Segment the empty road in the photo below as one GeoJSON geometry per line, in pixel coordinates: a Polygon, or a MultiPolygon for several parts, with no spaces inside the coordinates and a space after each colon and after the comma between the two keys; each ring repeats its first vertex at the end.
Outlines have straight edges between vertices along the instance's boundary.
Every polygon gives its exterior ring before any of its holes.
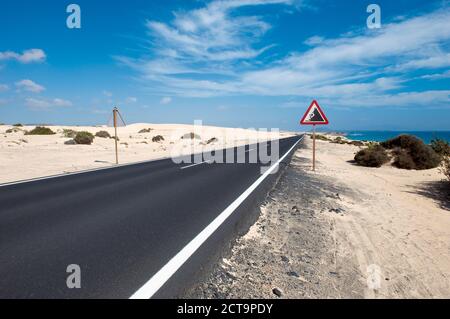
{"type": "MultiPolygon", "coordinates": [[[[252,194],[263,191],[262,186],[271,176],[261,174],[262,163],[228,164],[204,163],[199,165],[175,164],[170,159],[166,159],[57,177],[0,186],[0,298],[143,298],[176,296],[174,291],[184,285],[182,273],[189,274],[208,261],[209,251],[220,248],[228,237],[220,235],[236,226],[238,221],[231,218],[234,212],[245,206],[252,194]],[[81,288],[69,289],[65,283],[69,274],[66,267],[72,264],[80,265],[81,273],[81,288]]],[[[303,136],[297,136],[280,140],[280,161],[287,160],[303,136]]],[[[248,145],[246,154],[257,151],[258,145],[248,145]]]]}

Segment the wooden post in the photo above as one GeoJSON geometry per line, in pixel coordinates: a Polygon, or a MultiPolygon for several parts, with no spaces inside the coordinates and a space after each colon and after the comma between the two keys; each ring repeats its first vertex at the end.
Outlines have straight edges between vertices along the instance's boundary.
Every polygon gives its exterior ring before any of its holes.
{"type": "Polygon", "coordinates": [[[315,157],[316,147],[316,143],[315,126],[317,125],[313,125],[313,171],[315,171],[315,158],[316,156],[315,157]]]}
{"type": "Polygon", "coordinates": [[[118,157],[118,144],[117,127],[117,114],[118,110],[117,107],[114,107],[113,112],[113,117],[115,132],[115,150],[116,160],[116,164],[119,164],[118,157]]]}

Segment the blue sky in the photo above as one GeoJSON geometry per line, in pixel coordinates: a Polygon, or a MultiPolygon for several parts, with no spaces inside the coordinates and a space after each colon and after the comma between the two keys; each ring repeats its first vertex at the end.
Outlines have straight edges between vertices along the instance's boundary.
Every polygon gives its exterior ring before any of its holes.
{"type": "Polygon", "coordinates": [[[277,127],[282,129],[299,130],[298,122],[313,98],[317,99],[325,111],[334,130],[450,130],[450,2],[425,0],[368,1],[356,0],[224,0],[202,1],[174,0],[134,0],[120,1],[82,0],[66,1],[43,0],[39,1],[5,0],[0,3],[0,123],[106,124],[113,106],[119,106],[127,122],[188,123],[200,118],[205,124],[238,127],[277,127]],[[76,2],[81,8],[81,29],[68,29],[66,25],[66,6],[76,2]],[[381,6],[382,24],[381,29],[368,29],[366,8],[371,2],[381,6]]]}

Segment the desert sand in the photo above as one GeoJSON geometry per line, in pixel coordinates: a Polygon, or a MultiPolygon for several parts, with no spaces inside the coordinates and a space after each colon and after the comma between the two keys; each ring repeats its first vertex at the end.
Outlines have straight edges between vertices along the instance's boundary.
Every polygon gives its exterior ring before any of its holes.
{"type": "MultiPolygon", "coordinates": [[[[64,137],[62,133],[63,129],[69,129],[77,131],[87,131],[93,134],[101,130],[108,131],[113,137],[115,128],[103,126],[47,126],[58,134],[52,135],[24,135],[24,131],[32,130],[35,126],[20,126],[18,132],[10,133],[4,133],[14,127],[9,125],[0,125],[0,183],[29,179],[58,174],[67,173],[110,166],[115,165],[115,156],[114,139],[96,137],[92,145],[67,145],[63,143],[72,139],[64,137]]],[[[291,136],[291,133],[281,132],[268,132],[234,128],[225,128],[209,126],[194,127],[194,125],[137,123],[118,128],[119,146],[119,163],[123,164],[171,157],[175,148],[183,154],[216,148],[230,147],[234,145],[242,145],[259,140],[267,140],[291,136]],[[183,140],[179,137],[192,132],[197,133],[201,139],[183,140]],[[152,142],[152,136],[162,135],[165,141],[157,142],[152,142]],[[217,142],[206,145],[207,141],[213,137],[217,137],[217,142]],[[141,129],[153,129],[148,133],[138,133],[141,129]]]]}
{"type": "Polygon", "coordinates": [[[261,209],[261,215],[246,235],[238,239],[232,251],[215,269],[211,276],[190,294],[195,297],[254,298],[450,298],[450,204],[448,194],[449,185],[437,169],[418,171],[401,170],[388,165],[378,168],[359,167],[352,162],[354,155],[360,148],[352,145],[343,145],[317,141],[317,171],[311,172],[312,140],[306,137],[304,146],[296,151],[286,172],[261,209]]]}

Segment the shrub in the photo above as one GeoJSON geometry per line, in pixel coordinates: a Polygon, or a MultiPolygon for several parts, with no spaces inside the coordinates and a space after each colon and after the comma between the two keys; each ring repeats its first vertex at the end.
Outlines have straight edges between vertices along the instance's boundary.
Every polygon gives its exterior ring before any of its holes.
{"type": "Polygon", "coordinates": [[[397,168],[414,169],[421,170],[434,168],[438,166],[441,160],[438,154],[429,146],[423,143],[424,142],[415,136],[407,135],[401,135],[397,137],[381,143],[382,146],[389,149],[395,149],[394,153],[395,157],[394,164],[397,168]],[[414,163],[414,166],[410,163],[414,163]]]}
{"type": "Polygon", "coordinates": [[[410,170],[416,168],[415,162],[414,161],[410,154],[407,150],[400,148],[395,148],[393,152],[394,156],[394,160],[393,165],[394,166],[398,168],[410,170]]]}
{"type": "Polygon", "coordinates": [[[85,131],[80,131],[82,132],[78,132],[75,137],[74,140],[77,144],[81,144],[88,145],[92,144],[92,143],[94,139],[94,135],[90,133],[85,131]]]}
{"type": "Polygon", "coordinates": [[[152,142],[157,142],[164,141],[164,140],[163,136],[159,135],[156,135],[158,136],[154,136],[152,139],[152,142]]]}
{"type": "Polygon", "coordinates": [[[389,161],[389,157],[386,151],[383,147],[378,145],[371,147],[367,148],[360,151],[355,155],[355,160],[358,165],[369,167],[380,167],[389,161]]]}
{"type": "Polygon", "coordinates": [[[440,170],[447,178],[450,183],[450,155],[446,155],[445,157],[444,155],[441,165],[440,170]]]}
{"type": "Polygon", "coordinates": [[[100,131],[95,134],[96,137],[105,138],[111,138],[111,134],[110,136],[109,132],[105,131],[100,131]]]}
{"type": "Polygon", "coordinates": [[[341,137],[339,136],[337,137],[333,140],[331,140],[331,143],[340,144],[348,144],[348,142],[341,137]]]}
{"type": "Polygon", "coordinates": [[[201,137],[197,134],[191,132],[191,133],[184,134],[181,138],[182,139],[201,139],[201,137]]]}
{"type": "Polygon", "coordinates": [[[365,145],[365,143],[361,141],[352,141],[350,142],[347,143],[355,146],[359,146],[360,147],[365,145]]]}
{"type": "MultiPolygon", "coordinates": [[[[329,138],[325,136],[320,134],[316,134],[316,140],[329,141],[331,141],[331,139],[329,139],[329,138]]],[[[312,135],[311,133],[310,138],[313,139],[313,134],[312,135]]]]}
{"type": "Polygon", "coordinates": [[[154,129],[150,128],[143,128],[145,129],[141,129],[138,133],[142,134],[143,133],[149,133],[154,129]]]}
{"type": "Polygon", "coordinates": [[[71,139],[64,142],[65,145],[75,145],[78,144],[74,141],[76,140],[71,139]]]}
{"type": "Polygon", "coordinates": [[[216,137],[215,137],[211,138],[205,143],[208,144],[214,143],[219,141],[218,140],[216,137]]]}
{"type": "Polygon", "coordinates": [[[8,129],[4,132],[8,134],[11,133],[16,133],[22,131],[21,129],[17,128],[10,128],[12,129],[8,129]]]}
{"type": "Polygon", "coordinates": [[[63,133],[62,133],[64,137],[69,138],[74,138],[76,136],[77,132],[77,131],[70,129],[63,129],[63,133]]]}
{"type": "Polygon", "coordinates": [[[52,135],[57,134],[50,129],[51,128],[37,126],[32,130],[25,133],[25,135],[52,135]]]}
{"type": "Polygon", "coordinates": [[[17,123],[12,125],[15,127],[23,127],[23,125],[19,123],[17,123]]]}
{"type": "Polygon", "coordinates": [[[450,146],[448,142],[444,140],[438,138],[431,140],[431,146],[434,151],[440,156],[443,157],[449,155],[450,155],[450,146]]]}

